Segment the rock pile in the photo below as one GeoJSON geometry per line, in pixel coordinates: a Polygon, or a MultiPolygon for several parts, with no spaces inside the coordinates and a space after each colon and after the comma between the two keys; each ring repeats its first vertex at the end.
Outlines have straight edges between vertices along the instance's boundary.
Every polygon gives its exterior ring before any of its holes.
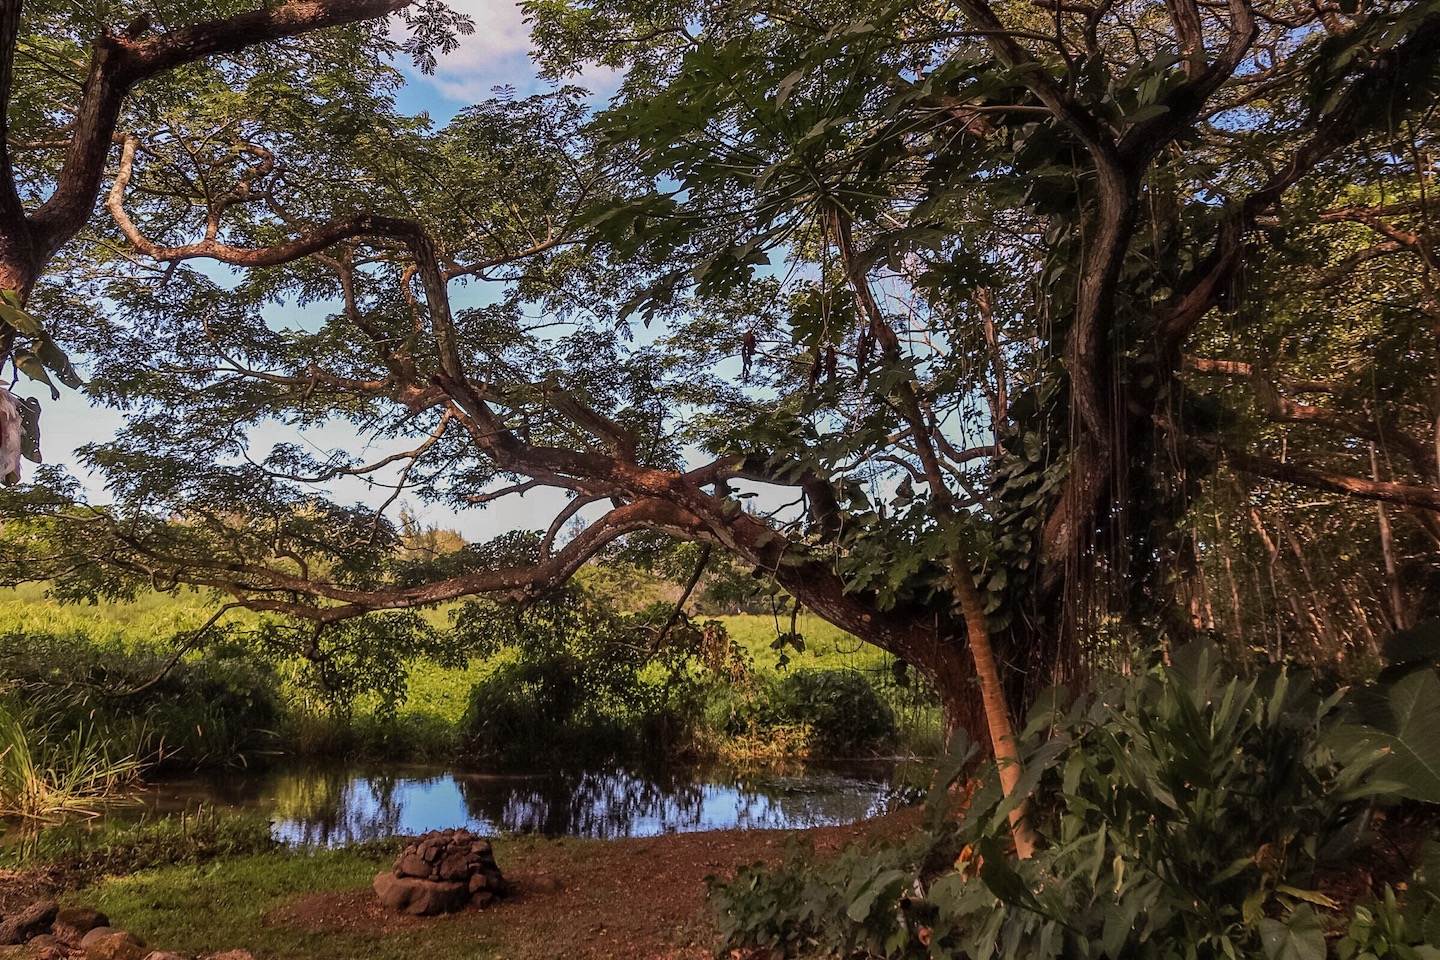
{"type": "MultiPolygon", "coordinates": [[[[37,901],[12,916],[0,918],[0,960],[194,960],[193,956],[148,949],[140,939],[131,933],[111,927],[105,915],[95,910],[75,907],[62,909],[53,901],[37,901]]],[[[207,960],[254,960],[247,951],[229,951],[210,955],[207,960]]]]}
{"type": "Polygon", "coordinates": [[[430,915],[456,911],[468,905],[484,907],[508,893],[511,888],[496,865],[490,842],[462,828],[430,832],[413,840],[396,859],[393,869],[376,874],[374,888],[382,904],[391,909],[414,915],[430,915]]]}

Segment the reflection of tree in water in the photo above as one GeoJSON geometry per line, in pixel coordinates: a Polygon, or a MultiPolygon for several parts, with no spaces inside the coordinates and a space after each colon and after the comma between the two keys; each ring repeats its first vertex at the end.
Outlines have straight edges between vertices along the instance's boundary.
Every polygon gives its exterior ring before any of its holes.
{"type": "Polygon", "coordinates": [[[484,775],[414,770],[357,774],[354,769],[321,768],[284,771],[267,778],[268,811],[276,821],[275,836],[294,844],[330,846],[459,825],[462,818],[478,830],[605,838],[732,828],[801,828],[852,822],[888,810],[894,795],[895,767],[893,763],[881,768],[793,769],[738,772],[691,769],[570,768],[527,775],[484,775]]]}
{"type": "Polygon", "coordinates": [[[419,781],[404,780],[390,772],[361,777],[346,769],[288,771],[274,780],[276,803],[276,838],[296,844],[330,846],[367,841],[399,834],[405,796],[404,785],[433,782],[442,778],[434,777],[419,781]]]}
{"type": "Polygon", "coordinates": [[[634,772],[620,768],[609,770],[568,770],[517,781],[504,779],[461,779],[460,787],[471,819],[494,824],[506,831],[604,838],[730,828],[799,828],[853,822],[886,810],[887,784],[835,775],[779,776],[714,776],[699,778],[693,769],[634,772]]]}
{"type": "Polygon", "coordinates": [[[883,813],[887,808],[885,785],[832,775],[812,774],[803,777],[759,776],[737,780],[733,826],[744,829],[807,828],[853,822],[883,813]]]}
{"type": "Polygon", "coordinates": [[[618,769],[569,769],[522,779],[461,779],[460,788],[470,815],[477,820],[492,822],[505,831],[604,838],[693,829],[700,823],[705,800],[705,785],[695,782],[693,770],[652,771],[643,774],[618,769]]]}

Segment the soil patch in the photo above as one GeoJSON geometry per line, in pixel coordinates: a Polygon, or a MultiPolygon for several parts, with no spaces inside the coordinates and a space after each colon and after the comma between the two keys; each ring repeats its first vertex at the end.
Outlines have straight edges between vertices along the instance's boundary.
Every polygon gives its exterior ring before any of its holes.
{"type": "MultiPolygon", "coordinates": [[[[603,841],[559,840],[511,852],[504,840],[496,842],[496,854],[508,879],[516,885],[516,895],[496,905],[433,918],[402,916],[382,908],[371,889],[306,895],[274,911],[266,918],[270,924],[295,926],[311,932],[347,932],[418,938],[439,925],[460,927],[511,960],[537,960],[564,957],[579,960],[703,960],[713,957],[716,933],[706,902],[706,876],[729,877],[737,866],[762,861],[775,864],[783,858],[791,831],[738,831],[734,830],[603,841]]],[[[814,841],[817,858],[832,855],[847,845],[900,834],[916,825],[919,811],[905,811],[872,822],[805,831],[814,841]]]]}
{"type": "Polygon", "coordinates": [[[69,885],[60,870],[48,868],[0,869],[0,917],[8,916],[39,900],[52,899],[69,885]]]}

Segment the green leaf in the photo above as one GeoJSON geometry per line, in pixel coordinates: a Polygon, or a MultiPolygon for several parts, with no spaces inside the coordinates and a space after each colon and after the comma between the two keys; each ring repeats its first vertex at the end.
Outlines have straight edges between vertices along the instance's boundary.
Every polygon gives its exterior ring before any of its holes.
{"type": "Polygon", "coordinates": [[[1101,939],[1104,954],[1116,960],[1122,957],[1124,948],[1134,925],[1137,913],[1130,900],[1122,900],[1127,909],[1122,909],[1120,904],[1106,903],[1104,907],[1104,920],[1101,939]]]}
{"type": "Polygon", "coordinates": [[[1134,125],[1168,113],[1170,109],[1168,105],[1156,103],[1142,107],[1124,116],[1122,121],[1127,125],[1134,125]]]}
{"type": "Polygon", "coordinates": [[[1331,898],[1318,891],[1300,889],[1284,884],[1276,884],[1276,892],[1326,908],[1334,908],[1339,905],[1331,898]]]}
{"type": "Polygon", "coordinates": [[[1261,920],[1259,926],[1261,941],[1267,960],[1326,960],[1326,946],[1323,929],[1315,912],[1308,906],[1301,906],[1293,910],[1287,922],[1266,918],[1261,920]]]}
{"type": "Polygon", "coordinates": [[[1428,802],[1440,802],[1440,676],[1434,669],[1416,669],[1388,687],[1384,684],[1364,690],[1351,706],[1355,719],[1336,728],[1328,740],[1350,764],[1374,762],[1370,775],[1348,792],[1356,796],[1390,794],[1428,802]]]}
{"type": "Polygon", "coordinates": [[[995,896],[1004,903],[1033,911],[1045,915],[1043,907],[1024,879],[1011,867],[1009,855],[998,842],[986,843],[982,849],[983,862],[980,871],[980,878],[995,896]]]}
{"type": "Polygon", "coordinates": [[[60,392],[54,385],[48,374],[44,365],[36,355],[27,350],[20,349],[15,351],[13,358],[16,368],[30,379],[45,383],[50,388],[52,400],[59,400],[60,392]]]}
{"type": "Polygon", "coordinates": [[[75,370],[67,354],[48,336],[42,336],[35,343],[36,356],[63,384],[73,389],[78,389],[84,385],[84,381],[75,370]]]}
{"type": "Polygon", "coordinates": [[[36,336],[43,334],[43,328],[39,321],[15,304],[9,303],[8,299],[4,302],[0,302],[0,318],[19,333],[28,336],[36,336]]]}
{"type": "Polygon", "coordinates": [[[868,916],[876,899],[887,890],[898,889],[899,884],[910,877],[909,872],[894,869],[881,872],[869,882],[860,894],[847,908],[847,916],[854,922],[863,923],[868,916]]]}

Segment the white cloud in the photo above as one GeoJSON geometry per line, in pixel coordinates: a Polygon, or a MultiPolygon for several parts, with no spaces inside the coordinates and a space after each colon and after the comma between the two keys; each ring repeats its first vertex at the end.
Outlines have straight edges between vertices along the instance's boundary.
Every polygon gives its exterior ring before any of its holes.
{"type": "MultiPolygon", "coordinates": [[[[519,5],[511,0],[449,0],[452,9],[470,16],[476,28],[473,34],[459,38],[459,49],[438,60],[436,72],[428,77],[406,68],[415,93],[427,91],[444,103],[421,103],[437,119],[444,119],[458,107],[487,99],[496,86],[512,86],[521,97],[549,90],[550,84],[537,78],[535,65],[530,58],[531,45],[530,28],[519,5]]],[[[607,68],[598,68],[570,81],[591,90],[597,105],[603,104],[617,90],[623,74],[607,68]]],[[[429,100],[422,92],[421,101],[429,100]]]]}
{"type": "Polygon", "coordinates": [[[440,59],[435,75],[426,79],[444,99],[459,103],[472,103],[489,96],[492,87],[509,84],[522,93],[529,92],[537,83],[534,66],[530,60],[530,29],[518,4],[507,0],[451,0],[452,9],[470,16],[475,25],[475,33],[460,38],[459,49],[440,59]]]}

